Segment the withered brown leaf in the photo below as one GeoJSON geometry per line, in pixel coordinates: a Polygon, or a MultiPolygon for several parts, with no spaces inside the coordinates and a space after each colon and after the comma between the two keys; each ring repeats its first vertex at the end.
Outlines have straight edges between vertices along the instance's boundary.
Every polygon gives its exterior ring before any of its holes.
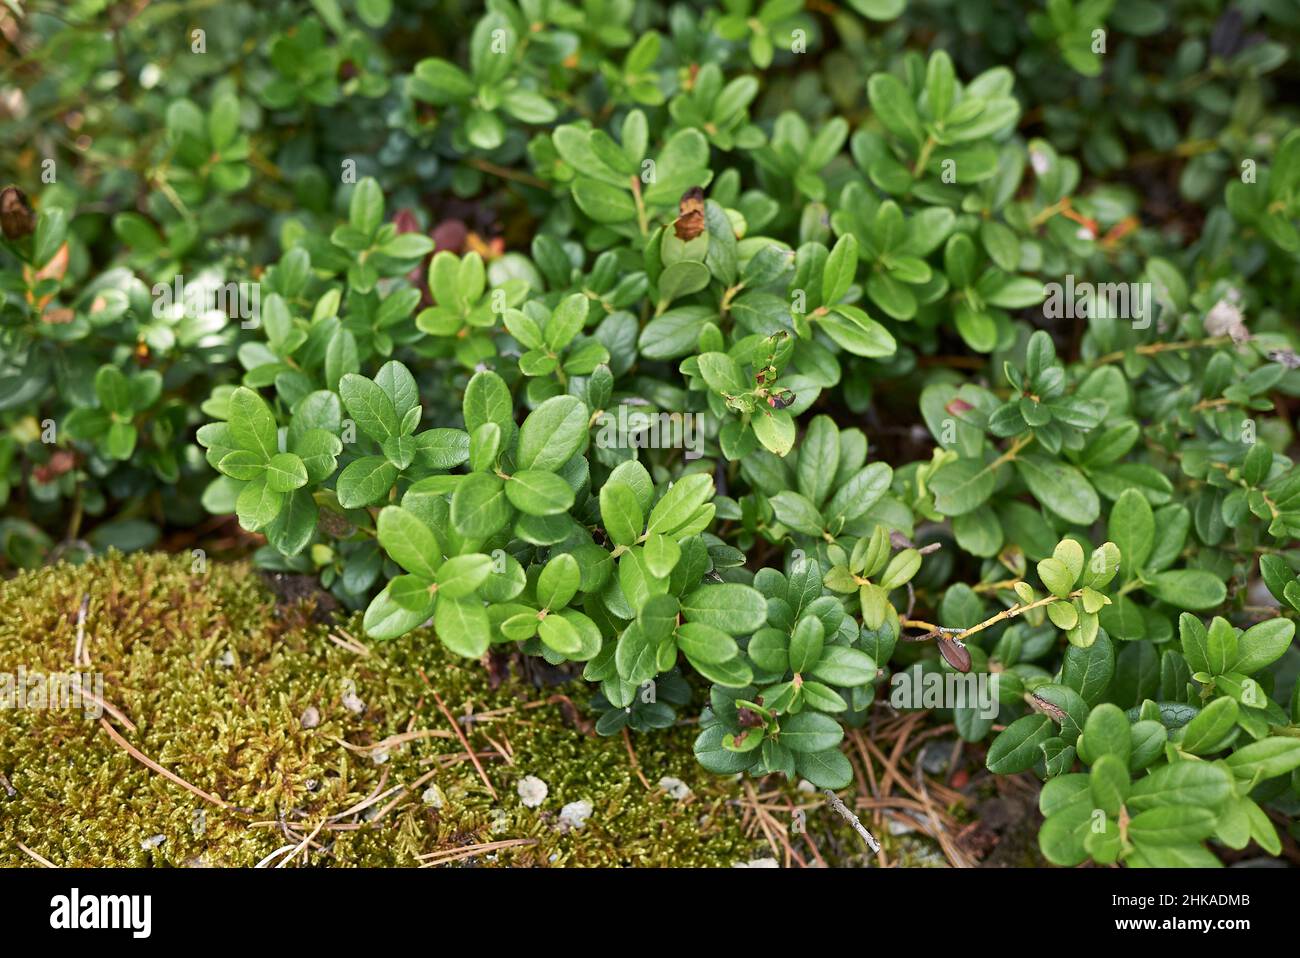
{"type": "Polygon", "coordinates": [[[34,232],[36,224],[36,217],[23,191],[12,185],[0,190],[0,226],[6,239],[15,240],[34,232]]]}
{"type": "Polygon", "coordinates": [[[674,231],[677,238],[686,241],[693,240],[705,230],[704,197],[703,190],[697,186],[689,189],[683,194],[679,203],[679,216],[675,222],[674,231]]]}

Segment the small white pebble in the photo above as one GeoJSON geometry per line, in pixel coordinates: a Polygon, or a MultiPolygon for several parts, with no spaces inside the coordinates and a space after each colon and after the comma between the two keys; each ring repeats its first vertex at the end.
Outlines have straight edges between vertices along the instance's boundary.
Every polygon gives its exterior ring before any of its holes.
{"type": "Polygon", "coordinates": [[[141,842],[141,849],[147,851],[157,847],[165,842],[165,836],[161,834],[157,834],[146,839],[141,842]]]}
{"type": "Polygon", "coordinates": [[[518,795],[525,806],[531,808],[535,808],[541,805],[548,795],[549,789],[546,783],[535,776],[529,775],[520,780],[517,786],[518,795]]]}
{"type": "Polygon", "coordinates": [[[320,723],[320,714],[318,709],[314,706],[309,706],[302,714],[300,718],[300,727],[304,729],[312,729],[317,727],[320,723]]]}
{"type": "Polygon", "coordinates": [[[585,799],[567,804],[562,807],[559,817],[561,827],[567,829],[582,829],[594,811],[593,804],[585,799]]]}
{"type": "Polygon", "coordinates": [[[678,801],[685,800],[693,791],[681,780],[677,778],[669,776],[664,776],[658,781],[658,786],[666,792],[673,799],[678,801]]]}
{"type": "Polygon", "coordinates": [[[736,863],[731,867],[742,868],[780,868],[779,863],[772,857],[758,859],[752,860],[746,863],[736,863]]]}
{"type": "Polygon", "coordinates": [[[1095,239],[1095,235],[1091,229],[1085,226],[1080,226],[1076,233],[1076,238],[1085,241],[1091,241],[1095,239]]]}
{"type": "Polygon", "coordinates": [[[235,664],[235,659],[231,650],[227,649],[216,659],[218,666],[225,668],[233,668],[235,664]]]}
{"type": "Polygon", "coordinates": [[[422,801],[427,805],[435,809],[442,809],[446,804],[446,797],[442,790],[436,785],[430,785],[422,794],[422,801]]]}
{"type": "Polygon", "coordinates": [[[390,753],[388,749],[377,749],[371,753],[372,762],[377,765],[381,765],[386,763],[390,757],[390,753]]]}
{"type": "Polygon", "coordinates": [[[804,793],[813,794],[817,791],[816,787],[811,783],[805,779],[801,779],[797,785],[797,790],[804,793]]]}
{"type": "Polygon", "coordinates": [[[341,699],[343,706],[355,714],[360,714],[365,711],[366,706],[362,700],[352,691],[348,691],[341,699]]]}
{"type": "Polygon", "coordinates": [[[4,113],[15,119],[21,119],[27,115],[28,107],[26,99],[22,91],[16,88],[0,91],[0,113],[4,113]]]}

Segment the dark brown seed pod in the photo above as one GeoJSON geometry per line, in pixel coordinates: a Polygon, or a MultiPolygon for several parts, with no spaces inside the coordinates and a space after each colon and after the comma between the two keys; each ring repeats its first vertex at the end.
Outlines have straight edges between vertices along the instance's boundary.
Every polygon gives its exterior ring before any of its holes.
{"type": "Polygon", "coordinates": [[[704,197],[703,190],[697,186],[689,189],[683,194],[679,203],[679,216],[675,222],[674,231],[677,238],[687,242],[699,236],[705,230],[704,197]]]}
{"type": "Polygon", "coordinates": [[[24,192],[15,186],[9,185],[0,192],[0,226],[6,239],[15,240],[34,232],[36,225],[36,217],[24,192]]]}
{"type": "Polygon", "coordinates": [[[936,636],[936,642],[939,652],[948,664],[961,673],[968,673],[972,665],[971,655],[965,645],[959,641],[942,634],[936,636]]]}

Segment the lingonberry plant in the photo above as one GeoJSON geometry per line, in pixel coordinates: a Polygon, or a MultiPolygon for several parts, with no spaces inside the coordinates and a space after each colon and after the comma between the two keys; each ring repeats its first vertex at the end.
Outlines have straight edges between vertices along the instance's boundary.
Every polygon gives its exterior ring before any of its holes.
{"type": "MultiPolygon", "coordinates": [[[[517,648],[586,681],[603,735],[699,720],[695,755],[711,773],[781,774],[838,790],[855,776],[841,739],[875,708],[936,708],[998,773],[1041,776],[1042,851],[1055,864],[1207,865],[1253,841],[1275,856],[1300,807],[1300,687],[1293,638],[1300,609],[1300,484],[1292,419],[1300,389],[1300,131],[1280,94],[1299,25],[1279,4],[1002,2],[948,7],[891,0],[683,4],[494,2],[459,5],[429,50],[409,41],[421,5],[293,3],[251,12],[241,36],[265,36],[244,73],[215,82],[208,67],[163,91],[141,81],[133,117],[166,116],[123,178],[133,195],[92,180],[4,193],[0,498],[11,501],[0,548],[11,563],[38,562],[64,509],[103,517],[96,545],[125,544],[109,533],[194,523],[197,502],[259,536],[261,566],[313,574],[382,641],[431,623],[438,642],[469,659],[517,648]],[[155,308],[160,288],[202,270],[257,286],[257,316],[155,308]],[[977,688],[982,694],[926,697],[925,687],[977,688]]],[[[127,122],[98,111],[85,118],[106,149],[132,135],[127,122]]],[[[17,129],[58,106],[58,92],[36,88],[17,129]]],[[[207,55],[233,62],[244,46],[217,33],[207,55]]]]}

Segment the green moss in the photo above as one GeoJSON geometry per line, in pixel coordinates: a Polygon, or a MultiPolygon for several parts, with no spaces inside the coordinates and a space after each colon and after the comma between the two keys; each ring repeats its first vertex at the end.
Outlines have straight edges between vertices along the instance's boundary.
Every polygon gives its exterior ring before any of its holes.
{"type": "MultiPolygon", "coordinates": [[[[236,806],[224,811],[141,764],[81,711],[23,709],[0,713],[0,767],[13,793],[0,780],[0,865],[32,864],[17,842],[58,865],[252,865],[372,795],[435,773],[375,822],[364,813],[334,819],[348,830],[324,829],[315,838],[322,847],[294,860],[323,865],[417,865],[422,855],[518,838],[533,841],[466,859],[476,865],[725,865],[771,854],[760,838],[745,835],[736,783],[711,777],[694,765],[690,727],[634,738],[637,758],[652,786],[663,776],[680,777],[694,792],[685,802],[640,784],[622,739],[585,735],[550,691],[509,680],[494,691],[481,664],[455,660],[423,631],[357,653],[330,640],[331,628],[312,623],[310,600],[281,605],[248,565],[223,565],[192,574],[188,560],[140,554],[43,569],[0,583],[0,673],[71,671],[82,596],[89,595],[84,635],[93,670],[104,673],[104,697],[135,723],[137,732],[112,723],[131,745],[193,786],[236,806]],[[425,737],[391,748],[382,764],[362,748],[409,730],[451,731],[431,689],[453,713],[485,716],[464,727],[498,796],[493,798],[456,738],[425,737]],[[557,821],[563,804],[588,800],[595,811],[581,830],[562,829],[557,821]],[[543,805],[525,808],[516,785],[533,774],[550,786],[543,805]],[[421,798],[433,784],[446,801],[438,810],[421,798]],[[312,706],[319,712],[319,726],[304,730],[300,718],[312,706]],[[343,703],[351,690],[366,707],[359,715],[343,703]]],[[[400,789],[369,808],[372,814],[399,796],[400,789]]]]}

